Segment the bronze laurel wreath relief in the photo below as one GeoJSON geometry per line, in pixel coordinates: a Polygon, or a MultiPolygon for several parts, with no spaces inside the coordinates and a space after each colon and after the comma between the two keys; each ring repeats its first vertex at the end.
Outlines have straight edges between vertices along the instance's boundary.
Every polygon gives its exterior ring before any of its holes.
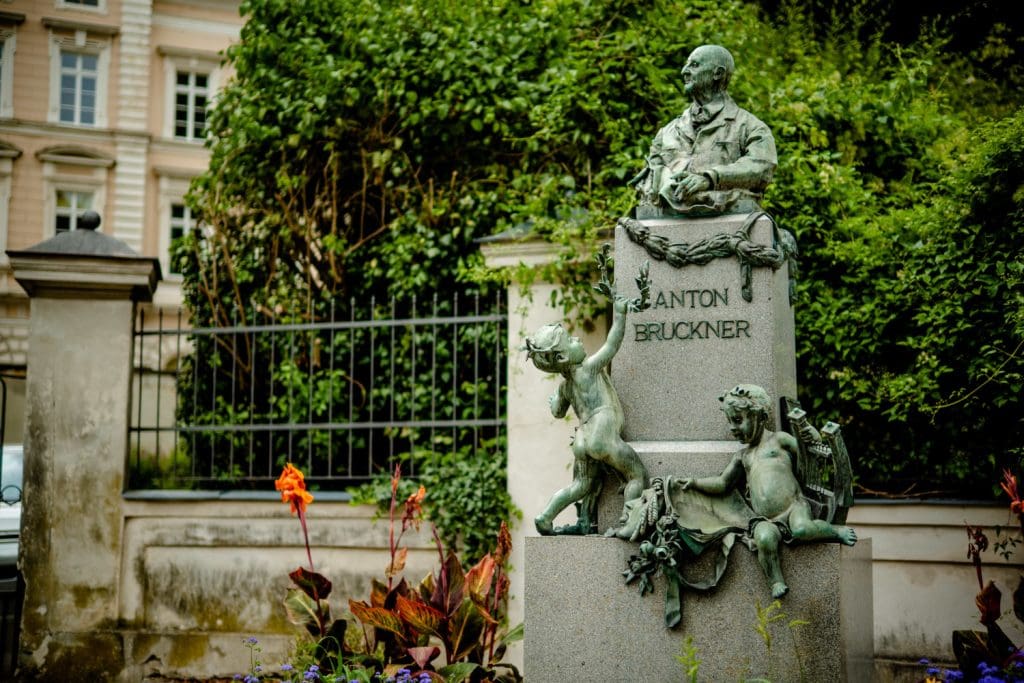
{"type": "Polygon", "coordinates": [[[779,228],[773,219],[764,211],[755,211],[750,214],[740,229],[732,234],[722,233],[694,243],[670,243],[667,237],[652,234],[647,226],[638,220],[626,217],[621,218],[617,221],[632,241],[643,247],[653,259],[666,262],[677,269],[692,265],[704,265],[717,258],[737,257],[740,263],[742,284],[741,295],[745,301],[752,302],[752,267],[771,267],[774,271],[789,261],[790,285],[789,289],[790,301],[793,301],[798,252],[795,238],[787,231],[779,228]],[[750,232],[753,226],[763,216],[771,222],[773,239],[771,247],[753,242],[750,238],[750,232]]]}

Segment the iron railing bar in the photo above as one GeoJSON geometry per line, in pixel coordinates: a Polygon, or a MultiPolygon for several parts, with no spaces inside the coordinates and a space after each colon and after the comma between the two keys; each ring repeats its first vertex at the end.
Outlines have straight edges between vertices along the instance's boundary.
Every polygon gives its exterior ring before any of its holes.
{"type": "MultiPolygon", "coordinates": [[[[160,424],[160,404],[162,379],[160,373],[157,377],[155,396],[155,423],[160,424]]],[[[160,433],[156,432],[154,447],[156,463],[156,470],[158,474],[162,473],[160,441],[160,433]]],[[[159,373],[163,369],[162,352],[162,344],[159,338],[157,340],[157,359],[156,368],[159,373]]],[[[164,315],[162,310],[158,314],[158,329],[162,329],[164,315]]]]}
{"type": "MultiPolygon", "coordinates": [[[[375,331],[377,328],[371,325],[369,328],[370,334],[370,361],[368,390],[369,394],[368,398],[370,423],[373,423],[374,409],[374,401],[373,390],[375,377],[376,339],[375,331]]],[[[376,314],[375,295],[372,295],[370,302],[370,318],[372,323],[376,318],[376,314]]],[[[368,446],[367,451],[372,461],[373,451],[373,430],[371,429],[368,435],[368,446]]]]}
{"type": "MultiPolygon", "coordinates": [[[[417,329],[414,325],[410,331],[411,337],[411,372],[408,378],[408,394],[410,402],[410,419],[415,421],[416,417],[417,398],[416,389],[418,385],[417,372],[417,329]]],[[[415,453],[416,431],[410,432],[409,447],[410,453],[415,453]]],[[[414,319],[417,317],[417,301],[416,296],[414,293],[411,298],[411,312],[414,319]]]]}
{"type": "MultiPolygon", "coordinates": [[[[328,422],[333,421],[333,417],[335,378],[335,330],[330,331],[328,350],[329,356],[329,377],[328,422]]],[[[333,471],[333,433],[328,433],[327,462],[327,475],[330,476],[333,471]]],[[[330,304],[330,321],[334,321],[336,313],[335,301],[332,297],[330,304]]]]}
{"type": "MultiPolygon", "coordinates": [[[[395,366],[396,344],[396,327],[390,327],[389,374],[389,421],[394,423],[395,415],[395,366]]],[[[394,467],[394,430],[388,430],[388,459],[389,471],[394,467]]],[[[395,310],[396,300],[393,295],[391,298],[391,318],[395,320],[395,310]]]]}
{"type": "MultiPolygon", "coordinates": [[[[141,372],[138,375],[137,417],[137,425],[141,427],[142,419],[143,391],[143,376],[141,372]]],[[[133,360],[133,367],[144,365],[143,352],[144,340],[140,337],[138,345],[138,358],[133,360]]],[[[137,432],[136,437],[136,458],[137,468],[141,469],[141,432],[137,432]]],[[[138,319],[138,324],[140,329],[144,329],[145,319],[145,310],[140,308],[138,319]]],[[[133,344],[133,352],[135,349],[136,344],[133,344]]]]}
{"type": "MultiPolygon", "coordinates": [[[[349,328],[349,372],[348,370],[349,379],[348,423],[352,423],[354,402],[354,390],[355,386],[354,365],[355,339],[355,328],[349,328]]],[[[349,431],[347,438],[347,443],[348,447],[347,458],[346,473],[351,473],[353,466],[353,432],[349,431]]],[[[354,320],[355,310],[355,297],[350,297],[350,321],[354,320]]]]}
{"type": "MultiPolygon", "coordinates": [[[[230,389],[231,401],[231,414],[235,415],[236,404],[237,362],[238,347],[237,340],[238,338],[237,333],[231,335],[231,354],[232,368],[230,389]]],[[[229,438],[229,465],[228,472],[234,472],[234,439],[232,434],[229,438]]],[[[238,313],[236,308],[232,313],[232,317],[233,323],[237,326],[238,313]]]]}
{"type": "MultiPolygon", "coordinates": [[[[289,381],[287,385],[288,424],[294,424],[293,416],[294,412],[294,406],[293,391],[294,381],[289,381]]],[[[288,341],[288,359],[295,359],[295,330],[289,330],[288,341]]],[[[293,462],[293,432],[289,429],[288,436],[288,443],[287,450],[289,462],[293,462]]]]}
{"type": "Polygon", "coordinates": [[[504,418],[479,418],[475,419],[445,420],[376,421],[352,423],[293,423],[286,425],[279,423],[256,423],[252,425],[238,424],[192,425],[179,425],[175,428],[171,427],[137,427],[138,432],[171,431],[175,429],[187,433],[217,433],[231,431],[251,431],[258,432],[281,431],[306,431],[310,430],[329,431],[354,431],[362,429],[444,428],[455,427],[486,427],[504,424],[504,418]]]}
{"type": "MultiPolygon", "coordinates": [[[[256,368],[258,357],[258,346],[255,332],[252,336],[252,341],[249,347],[251,349],[250,368],[250,399],[248,409],[250,427],[254,423],[255,401],[256,368]]],[[[249,434],[249,450],[247,458],[249,472],[252,477],[255,464],[255,442],[254,435],[251,431],[249,434]]],[[[258,313],[257,307],[253,303],[252,316],[252,322],[256,321],[258,313]]]]}
{"type": "MultiPolygon", "coordinates": [[[[479,416],[479,387],[480,383],[479,360],[479,347],[480,329],[477,325],[473,339],[473,355],[474,361],[473,378],[474,382],[473,389],[473,417],[479,416]]],[[[479,437],[478,429],[473,431],[473,453],[475,458],[477,456],[479,437]]],[[[474,294],[474,310],[475,314],[479,315],[479,293],[474,294]]]]}
{"type": "Polygon", "coordinates": [[[496,322],[504,320],[505,314],[483,314],[458,317],[405,318],[392,320],[380,319],[312,323],[289,323],[273,325],[250,325],[208,328],[193,328],[178,330],[167,330],[160,332],[154,330],[141,332],[136,336],[152,336],[177,334],[181,333],[201,336],[245,332],[270,332],[274,330],[283,332],[378,327],[401,327],[451,323],[496,322]]]}
{"type": "MultiPolygon", "coordinates": [[[[179,433],[177,429],[177,394],[178,384],[182,359],[181,350],[181,345],[182,335],[179,334],[176,338],[175,357],[175,373],[174,377],[175,397],[175,401],[174,438],[172,448],[172,472],[176,478],[178,475],[178,464],[179,433]]],[[[177,314],[177,323],[180,330],[182,319],[182,309],[179,308],[177,314]]]]}

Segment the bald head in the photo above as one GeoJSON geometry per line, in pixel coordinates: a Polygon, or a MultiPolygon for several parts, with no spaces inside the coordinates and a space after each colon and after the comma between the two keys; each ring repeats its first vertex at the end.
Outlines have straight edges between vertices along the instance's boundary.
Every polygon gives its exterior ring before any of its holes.
{"type": "Polygon", "coordinates": [[[716,45],[705,45],[697,48],[690,54],[682,72],[687,93],[701,99],[714,93],[726,91],[735,67],[733,58],[729,51],[723,47],[716,45]]]}

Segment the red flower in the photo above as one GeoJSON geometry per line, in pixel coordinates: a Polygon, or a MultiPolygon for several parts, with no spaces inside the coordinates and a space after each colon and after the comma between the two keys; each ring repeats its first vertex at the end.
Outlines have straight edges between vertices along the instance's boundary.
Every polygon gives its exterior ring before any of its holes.
{"type": "Polygon", "coordinates": [[[1020,498],[1017,478],[1011,473],[1009,469],[1004,469],[1004,480],[1000,484],[1002,488],[1011,499],[1011,513],[1019,515],[1024,514],[1024,501],[1020,498]]]}
{"type": "Polygon", "coordinates": [[[280,491],[282,496],[282,502],[290,503],[293,514],[303,515],[308,504],[314,501],[313,496],[307,491],[302,472],[289,463],[283,469],[282,473],[275,483],[276,490],[280,491]]]}

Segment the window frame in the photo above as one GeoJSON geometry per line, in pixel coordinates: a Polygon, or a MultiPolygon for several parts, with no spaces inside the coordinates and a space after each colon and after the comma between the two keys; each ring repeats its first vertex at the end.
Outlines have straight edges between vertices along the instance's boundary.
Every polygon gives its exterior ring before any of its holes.
{"type": "Polygon", "coordinates": [[[82,4],[73,0],[55,0],[55,8],[61,10],[68,10],[106,14],[107,12],[107,0],[97,0],[97,5],[95,6],[82,4]]]}
{"type": "Polygon", "coordinates": [[[190,127],[185,137],[176,137],[176,106],[178,90],[177,77],[178,72],[201,74],[207,77],[205,110],[209,113],[213,106],[220,83],[222,68],[220,62],[221,57],[217,53],[160,45],[157,49],[158,54],[162,57],[164,74],[164,102],[161,132],[164,138],[177,142],[193,145],[204,143],[206,138],[204,126],[204,134],[198,138],[190,127]]]}
{"type": "Polygon", "coordinates": [[[51,28],[50,51],[50,103],[47,122],[62,126],[87,129],[106,128],[108,124],[108,93],[110,66],[110,38],[90,37],[89,33],[83,29],[75,30],[71,36],[57,34],[51,28]],[[61,108],[61,78],[63,70],[62,57],[65,52],[95,56],[97,60],[96,73],[96,90],[95,119],[93,123],[68,122],[60,120],[61,108]]]}
{"type": "MultiPolygon", "coordinates": [[[[109,172],[115,163],[114,159],[87,150],[71,149],[58,147],[42,150],[36,154],[43,167],[43,190],[44,194],[43,213],[44,238],[56,236],[57,204],[57,191],[85,192],[92,193],[93,201],[92,209],[102,217],[106,216],[106,198],[109,172]]],[[[105,225],[101,222],[100,231],[105,232],[105,225]]]]}
{"type": "Polygon", "coordinates": [[[0,118],[14,118],[13,86],[14,70],[14,56],[16,52],[16,31],[14,27],[6,26],[0,26],[0,118]]]}
{"type": "MultiPolygon", "coordinates": [[[[165,282],[178,283],[182,281],[182,274],[172,272],[170,265],[171,232],[172,212],[174,205],[185,204],[184,198],[197,171],[181,169],[159,168],[154,169],[158,176],[158,210],[159,214],[158,225],[159,230],[158,249],[158,257],[165,282]]],[[[193,216],[191,229],[195,231],[199,226],[198,221],[193,216]]]]}

